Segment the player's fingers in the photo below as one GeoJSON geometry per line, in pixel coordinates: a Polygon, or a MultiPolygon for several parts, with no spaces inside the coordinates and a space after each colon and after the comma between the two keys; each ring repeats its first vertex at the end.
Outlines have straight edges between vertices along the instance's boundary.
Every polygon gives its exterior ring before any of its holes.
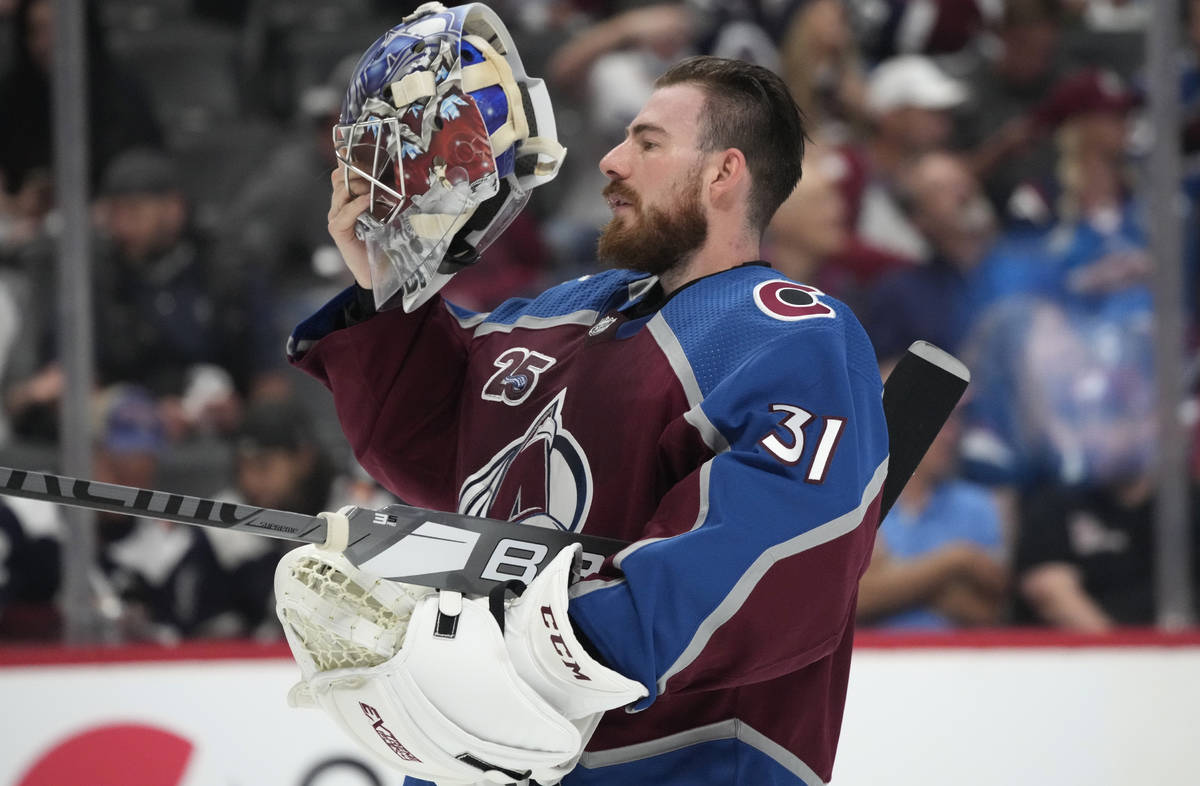
{"type": "Polygon", "coordinates": [[[370,195],[361,195],[347,202],[337,210],[331,212],[329,219],[329,230],[336,234],[345,233],[352,229],[358,216],[370,207],[370,195]]]}
{"type": "Polygon", "coordinates": [[[328,219],[332,220],[334,216],[348,200],[348,193],[346,187],[343,166],[340,162],[338,166],[331,174],[332,191],[328,219]]]}
{"type": "Polygon", "coordinates": [[[350,196],[359,196],[370,191],[370,183],[362,176],[351,170],[348,178],[349,190],[350,196]]]}
{"type": "Polygon", "coordinates": [[[331,198],[331,205],[338,205],[352,198],[370,192],[371,184],[362,176],[352,171],[347,172],[343,164],[339,164],[338,170],[334,170],[332,177],[333,191],[331,198]]]}
{"type": "Polygon", "coordinates": [[[335,170],[331,179],[333,185],[327,219],[332,221],[335,215],[342,210],[345,205],[354,199],[370,193],[370,185],[362,178],[352,173],[350,177],[350,186],[347,190],[346,181],[339,166],[339,170],[335,170]]]}

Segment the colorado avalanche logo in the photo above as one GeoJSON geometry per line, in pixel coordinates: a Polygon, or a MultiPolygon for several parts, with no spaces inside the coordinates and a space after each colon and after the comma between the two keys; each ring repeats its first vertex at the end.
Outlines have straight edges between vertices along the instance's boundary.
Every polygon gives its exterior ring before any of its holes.
{"type": "Polygon", "coordinates": [[[565,428],[562,417],[566,393],[565,388],[536,416],[525,433],[505,446],[482,468],[466,479],[460,492],[458,508],[460,513],[508,520],[569,531],[579,531],[590,509],[593,482],[587,457],[572,434],[565,428]]]}
{"type": "Polygon", "coordinates": [[[818,298],[825,293],[813,287],[779,279],[762,282],[754,288],[754,301],[762,312],[775,319],[783,321],[794,321],[819,317],[831,318],[836,316],[836,312],[818,298]]]}

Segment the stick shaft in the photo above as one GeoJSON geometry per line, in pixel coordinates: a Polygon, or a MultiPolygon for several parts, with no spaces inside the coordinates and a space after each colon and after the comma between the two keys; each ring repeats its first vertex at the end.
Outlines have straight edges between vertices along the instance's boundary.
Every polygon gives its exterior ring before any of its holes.
{"type": "MultiPolygon", "coordinates": [[[[403,505],[392,505],[378,510],[351,508],[346,511],[348,526],[346,556],[350,561],[384,578],[475,594],[485,594],[496,584],[516,577],[527,581],[561,549],[577,542],[583,546],[585,567],[593,569],[628,544],[623,541],[403,505]]],[[[319,544],[326,542],[328,523],[321,517],[74,478],[35,471],[0,467],[0,494],[96,510],[319,544]]]]}
{"type": "Polygon", "coordinates": [[[182,495],[86,480],[35,471],[0,467],[0,494],[21,497],[94,510],[165,520],[184,524],[205,526],[312,543],[324,542],[326,535],[326,522],[319,517],[182,495]]]}

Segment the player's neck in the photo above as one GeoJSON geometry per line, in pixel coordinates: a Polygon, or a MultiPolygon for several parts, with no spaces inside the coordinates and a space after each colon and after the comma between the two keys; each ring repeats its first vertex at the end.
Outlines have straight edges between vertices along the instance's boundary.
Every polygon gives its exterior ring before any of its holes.
{"type": "Polygon", "coordinates": [[[758,237],[751,237],[743,233],[729,233],[711,232],[707,240],[687,261],[661,275],[660,282],[665,294],[669,294],[693,280],[760,259],[761,253],[758,237]]]}

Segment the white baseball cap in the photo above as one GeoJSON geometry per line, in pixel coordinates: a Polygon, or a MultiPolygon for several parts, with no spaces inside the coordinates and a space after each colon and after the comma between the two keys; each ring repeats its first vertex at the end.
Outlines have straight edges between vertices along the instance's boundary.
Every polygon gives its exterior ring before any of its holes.
{"type": "Polygon", "coordinates": [[[966,88],[958,81],[948,76],[929,58],[921,55],[902,55],[883,61],[871,73],[868,81],[866,102],[869,110],[876,115],[900,108],[909,107],[938,110],[951,108],[963,102],[967,95],[966,88]]]}

